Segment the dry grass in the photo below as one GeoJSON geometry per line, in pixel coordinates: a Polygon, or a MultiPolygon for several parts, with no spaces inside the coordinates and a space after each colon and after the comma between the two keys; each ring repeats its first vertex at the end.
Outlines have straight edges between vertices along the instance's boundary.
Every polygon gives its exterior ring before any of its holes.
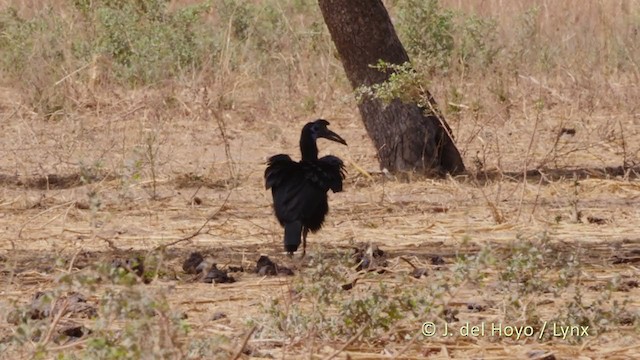
{"type": "MultiPolygon", "coordinates": [[[[4,320],[13,308],[26,305],[37,291],[61,289],[60,275],[89,273],[94,265],[136,252],[161,261],[157,277],[149,284],[136,283],[131,290],[165,297],[171,311],[186,314],[191,333],[174,333],[161,347],[177,351],[164,357],[187,357],[194,342],[220,341],[218,357],[229,358],[246,346],[256,358],[328,358],[340,350],[337,358],[363,359],[382,358],[543,358],[546,351],[560,358],[628,359],[638,357],[639,288],[633,286],[640,259],[638,158],[640,154],[640,122],[638,73],[640,12],[638,1],[538,2],[528,46],[518,43],[519,17],[531,8],[528,1],[441,1],[441,6],[496,18],[498,42],[508,48],[526,47],[517,57],[503,56],[489,67],[433,73],[428,86],[444,110],[470,173],[461,177],[433,180],[414,175],[398,180],[382,174],[325,29],[313,2],[270,2],[279,25],[266,53],[254,48],[269,11],[250,18],[248,40],[235,39],[217,11],[204,14],[227,44],[207,68],[133,89],[118,84],[112,72],[112,59],[98,57],[88,64],[68,57],[65,66],[53,68],[36,55],[24,63],[47,71],[16,74],[2,69],[0,88],[0,282],[0,355],[26,359],[40,354],[36,339],[17,345],[3,337],[15,335],[17,327],[4,320]],[[330,195],[330,215],[324,230],[310,237],[311,255],[294,277],[261,277],[252,273],[237,273],[237,283],[212,285],[192,281],[179,267],[190,251],[199,250],[213,255],[219,264],[253,266],[261,253],[283,262],[280,228],[272,214],[270,194],[263,189],[264,158],[279,152],[296,154],[300,126],[317,116],[329,119],[333,129],[348,141],[349,148],[320,143],[321,151],[338,155],[349,163],[345,192],[330,195]],[[299,321],[312,319],[314,313],[338,314],[342,306],[379,289],[381,283],[396,292],[434,301],[435,305],[416,319],[408,315],[375,337],[354,333],[330,334],[324,325],[279,330],[269,307],[300,314],[299,321]],[[578,314],[590,314],[596,334],[583,339],[513,339],[505,337],[423,337],[419,332],[425,320],[442,325],[444,309],[459,311],[450,328],[456,330],[467,321],[473,324],[499,322],[524,326],[578,314]],[[357,275],[339,259],[359,242],[378,244],[389,256],[388,273],[363,275],[351,292],[330,288],[334,301],[326,310],[308,293],[294,296],[300,285],[313,289],[319,257],[348,277],[357,275]],[[52,117],[33,99],[36,85],[46,89],[44,100],[61,105],[52,117]],[[416,280],[401,255],[428,269],[428,275],[416,280]],[[189,236],[211,218],[196,237],[161,251],[155,248],[189,236]],[[512,260],[535,249],[543,254],[519,263],[512,260]],[[445,265],[431,265],[432,256],[443,256],[445,265]],[[467,304],[483,304],[486,310],[475,313],[467,304]],[[541,285],[522,275],[532,270],[541,285]],[[224,312],[228,317],[213,321],[214,312],[224,312]],[[564,273],[571,273],[567,284],[559,284],[564,273]],[[576,311],[576,289],[583,297],[576,311]]],[[[45,357],[78,354],[89,345],[82,340],[68,343],[44,342],[45,357]]],[[[93,305],[102,302],[106,293],[129,289],[106,282],[92,288],[78,285],[93,305]]],[[[22,16],[34,16],[41,4],[4,0],[0,6],[17,5],[22,16]]],[[[172,329],[166,313],[158,309],[152,329],[172,329]]],[[[57,321],[94,327],[96,321],[69,315],[57,321]]],[[[67,2],[51,1],[66,16],[72,13],[67,2]]],[[[125,320],[112,324],[114,329],[126,327],[125,320]]],[[[399,1],[386,2],[395,11],[399,1]]],[[[172,2],[176,9],[186,2],[172,2]]]]}

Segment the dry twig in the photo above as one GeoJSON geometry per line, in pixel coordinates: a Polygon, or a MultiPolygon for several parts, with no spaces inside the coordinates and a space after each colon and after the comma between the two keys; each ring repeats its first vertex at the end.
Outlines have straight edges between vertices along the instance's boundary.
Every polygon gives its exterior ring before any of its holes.
{"type": "Polygon", "coordinates": [[[363,326],[359,331],[337,350],[332,354],[325,358],[324,360],[330,360],[334,358],[344,351],[347,347],[357,340],[364,332],[367,328],[367,326],[363,326]]]}
{"type": "Polygon", "coordinates": [[[234,355],[231,359],[236,360],[240,357],[253,333],[254,333],[258,326],[254,326],[247,334],[243,340],[243,341],[238,349],[234,355]]]}
{"type": "Polygon", "coordinates": [[[170,246],[173,246],[182,242],[190,240],[195,237],[199,235],[208,223],[212,220],[224,209],[233,190],[232,188],[227,194],[223,202],[217,210],[211,215],[207,219],[201,226],[198,230],[188,236],[174,241],[167,244],[157,246],[154,250],[160,250],[165,249],[170,246]]]}

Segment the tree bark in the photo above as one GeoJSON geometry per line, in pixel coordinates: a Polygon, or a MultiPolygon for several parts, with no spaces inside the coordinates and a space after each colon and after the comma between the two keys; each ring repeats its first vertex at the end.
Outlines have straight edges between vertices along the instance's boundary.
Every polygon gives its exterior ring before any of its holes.
{"type": "MultiPolygon", "coordinates": [[[[436,173],[447,173],[456,174],[464,171],[465,167],[445,120],[440,114],[432,96],[427,91],[425,95],[430,103],[430,107],[437,111],[426,111],[415,103],[404,103],[396,99],[386,106],[379,99],[365,98],[358,105],[365,127],[377,150],[380,166],[392,172],[407,171],[417,171],[429,174],[436,173]]],[[[386,73],[370,67],[380,60],[393,64],[402,64],[410,60],[396,33],[387,11],[381,0],[319,0],[319,5],[325,21],[338,52],[347,76],[354,90],[362,86],[370,86],[388,80],[390,73],[386,73]]]]}

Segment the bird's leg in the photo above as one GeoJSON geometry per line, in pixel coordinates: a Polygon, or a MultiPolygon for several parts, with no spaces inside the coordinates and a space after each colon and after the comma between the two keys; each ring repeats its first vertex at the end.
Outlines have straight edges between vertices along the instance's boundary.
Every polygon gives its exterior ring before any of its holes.
{"type": "Polygon", "coordinates": [[[303,230],[303,247],[302,258],[304,258],[306,253],[306,241],[307,235],[309,231],[310,230],[306,227],[304,227],[303,230]]]}

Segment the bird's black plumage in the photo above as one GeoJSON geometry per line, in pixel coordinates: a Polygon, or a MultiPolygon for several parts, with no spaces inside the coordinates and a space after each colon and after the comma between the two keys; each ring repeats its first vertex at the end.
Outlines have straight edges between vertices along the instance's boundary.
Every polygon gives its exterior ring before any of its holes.
{"type": "Polygon", "coordinates": [[[347,145],[346,141],[338,135],[327,128],[329,122],[321,118],[313,122],[308,123],[303,127],[300,139],[300,145],[302,157],[301,161],[295,162],[287,154],[278,154],[269,158],[265,176],[266,189],[272,189],[275,213],[278,220],[284,228],[284,250],[291,254],[297,250],[301,242],[301,235],[303,244],[303,257],[306,249],[306,237],[309,231],[316,232],[321,228],[328,210],[327,193],[330,189],[334,192],[342,192],[342,182],[345,176],[343,161],[337,157],[329,155],[319,158],[316,140],[321,137],[347,145]]]}

